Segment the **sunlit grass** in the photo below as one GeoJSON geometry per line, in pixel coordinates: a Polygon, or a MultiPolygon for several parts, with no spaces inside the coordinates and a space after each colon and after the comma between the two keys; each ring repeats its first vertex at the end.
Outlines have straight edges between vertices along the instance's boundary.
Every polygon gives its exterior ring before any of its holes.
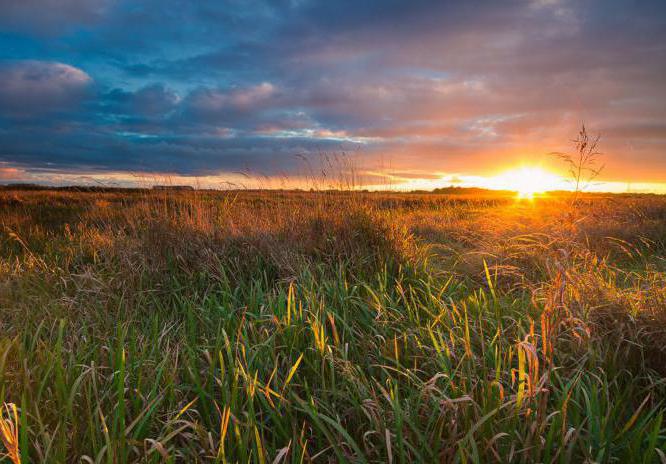
{"type": "Polygon", "coordinates": [[[17,444],[23,462],[585,462],[661,462],[666,444],[664,347],[666,339],[666,199],[655,197],[587,197],[572,211],[567,200],[547,197],[523,209],[507,196],[472,198],[440,195],[285,193],[84,194],[78,193],[5,193],[0,199],[0,304],[3,335],[0,339],[0,399],[18,406],[9,416],[7,435],[17,444]]]}

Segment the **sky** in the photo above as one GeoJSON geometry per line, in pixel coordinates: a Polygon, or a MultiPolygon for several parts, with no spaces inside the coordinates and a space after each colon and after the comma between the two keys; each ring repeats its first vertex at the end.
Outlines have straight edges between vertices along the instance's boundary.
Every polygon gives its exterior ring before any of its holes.
{"type": "Polygon", "coordinates": [[[125,185],[168,181],[214,187],[258,182],[269,187],[292,185],[351,172],[364,186],[389,185],[407,188],[431,188],[452,185],[489,185],[505,171],[520,166],[539,166],[557,173],[563,168],[549,152],[569,150],[582,122],[599,139],[604,166],[599,185],[609,190],[666,191],[666,3],[662,0],[512,0],[502,1],[354,0],[0,0],[0,182],[125,185]]]}

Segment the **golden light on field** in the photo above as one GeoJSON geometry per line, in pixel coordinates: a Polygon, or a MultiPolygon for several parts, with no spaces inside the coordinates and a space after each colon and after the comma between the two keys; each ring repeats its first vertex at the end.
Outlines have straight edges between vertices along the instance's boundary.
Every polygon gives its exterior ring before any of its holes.
{"type": "Polygon", "coordinates": [[[492,184],[497,188],[514,191],[518,193],[518,198],[531,199],[537,194],[543,193],[550,190],[561,189],[565,181],[560,177],[541,168],[535,167],[522,167],[501,173],[491,179],[492,184]]]}

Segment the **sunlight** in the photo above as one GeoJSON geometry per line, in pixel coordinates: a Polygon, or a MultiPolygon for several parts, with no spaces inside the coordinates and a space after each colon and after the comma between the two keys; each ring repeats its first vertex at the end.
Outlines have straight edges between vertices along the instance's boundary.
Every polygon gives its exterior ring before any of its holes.
{"type": "Polygon", "coordinates": [[[532,199],[535,195],[543,193],[550,190],[554,190],[562,188],[563,181],[561,177],[537,167],[522,167],[517,169],[511,170],[500,174],[492,179],[493,183],[498,188],[514,191],[518,192],[518,197],[522,199],[532,199]]]}

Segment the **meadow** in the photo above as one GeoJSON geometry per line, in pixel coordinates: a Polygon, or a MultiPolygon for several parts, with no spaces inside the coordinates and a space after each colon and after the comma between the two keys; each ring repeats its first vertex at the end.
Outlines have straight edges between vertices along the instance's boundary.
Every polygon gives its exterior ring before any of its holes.
{"type": "Polygon", "coordinates": [[[7,455],[2,462],[111,463],[139,462],[376,463],[529,463],[666,463],[666,197],[651,195],[583,195],[575,204],[566,193],[521,201],[506,193],[437,194],[261,191],[126,192],[14,191],[0,191],[0,403],[6,403],[0,430],[7,455]]]}

